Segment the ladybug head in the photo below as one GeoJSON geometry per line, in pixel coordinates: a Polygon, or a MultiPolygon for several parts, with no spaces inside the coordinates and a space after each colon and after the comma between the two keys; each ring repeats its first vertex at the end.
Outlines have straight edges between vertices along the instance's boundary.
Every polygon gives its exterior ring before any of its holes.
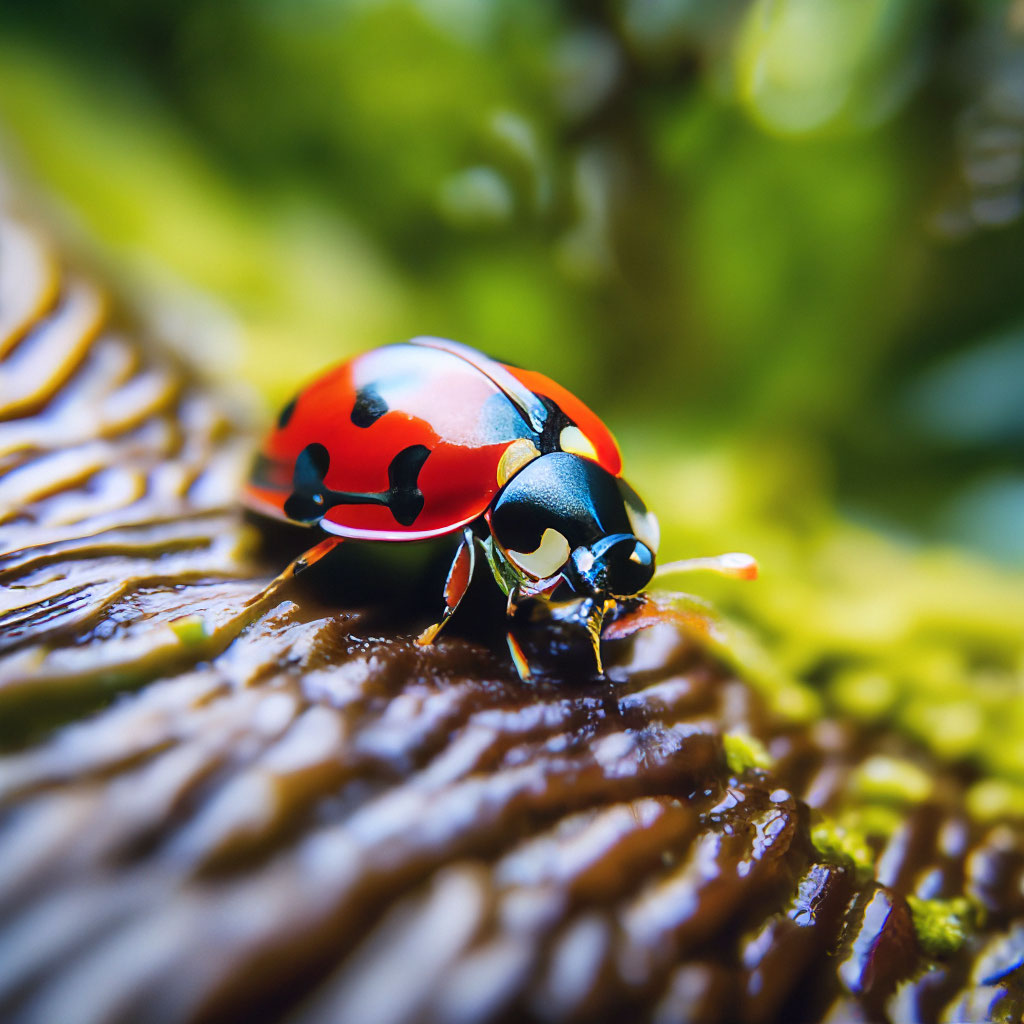
{"type": "Polygon", "coordinates": [[[561,577],[576,594],[623,598],[641,593],[653,577],[658,539],[658,523],[629,485],[587,458],[558,451],[534,459],[505,485],[493,504],[488,517],[493,537],[514,573],[525,582],[561,577]]]}

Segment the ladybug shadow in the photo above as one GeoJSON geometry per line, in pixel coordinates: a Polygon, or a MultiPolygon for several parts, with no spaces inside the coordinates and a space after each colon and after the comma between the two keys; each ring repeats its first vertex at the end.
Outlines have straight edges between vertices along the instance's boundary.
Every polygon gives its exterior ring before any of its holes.
{"type": "MultiPolygon", "coordinates": [[[[440,617],[444,608],[444,586],[461,534],[426,541],[402,543],[346,541],[295,578],[292,597],[325,613],[331,610],[358,612],[362,621],[360,628],[397,638],[415,636],[440,617]]],[[[490,648],[514,676],[505,636],[511,628],[530,664],[536,684],[583,685],[607,681],[597,674],[590,643],[585,630],[552,617],[543,601],[525,601],[512,621],[506,615],[506,598],[494,580],[484,558],[478,557],[471,585],[438,642],[446,646],[462,641],[490,648]]],[[[326,536],[322,531],[253,517],[249,520],[258,527],[261,542],[258,557],[268,573],[275,574],[326,536]]]]}
{"type": "MultiPolygon", "coordinates": [[[[431,540],[401,543],[346,541],[297,576],[292,594],[306,602],[337,610],[355,611],[370,619],[376,631],[398,635],[416,635],[441,616],[444,606],[444,586],[462,533],[431,540]]],[[[478,560],[472,584],[452,622],[445,629],[444,636],[466,635],[469,639],[504,640],[505,601],[482,560],[478,560]]],[[[277,521],[267,522],[252,516],[250,521],[258,527],[261,543],[257,556],[266,572],[274,574],[328,535],[320,531],[277,521]]]]}

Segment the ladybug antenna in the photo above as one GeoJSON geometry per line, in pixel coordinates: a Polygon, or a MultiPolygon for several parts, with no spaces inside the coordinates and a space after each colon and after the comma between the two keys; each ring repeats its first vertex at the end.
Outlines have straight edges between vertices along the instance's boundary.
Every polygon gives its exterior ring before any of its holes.
{"type": "Polygon", "coordinates": [[[664,564],[658,567],[654,574],[654,580],[668,576],[695,571],[708,571],[732,578],[752,581],[758,577],[758,563],[750,554],[733,552],[717,556],[681,560],[664,564]]]}

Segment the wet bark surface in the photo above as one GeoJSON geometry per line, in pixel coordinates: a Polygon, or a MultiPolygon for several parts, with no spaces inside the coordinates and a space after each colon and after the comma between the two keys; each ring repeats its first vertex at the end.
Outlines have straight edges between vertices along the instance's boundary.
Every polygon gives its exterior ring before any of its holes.
{"type": "Polygon", "coordinates": [[[965,773],[923,760],[897,737],[828,720],[796,728],[769,714],[758,694],[683,630],[661,625],[608,645],[608,679],[595,680],[574,640],[553,627],[533,637],[547,670],[533,685],[521,683],[489,627],[485,594],[462,628],[427,650],[411,641],[436,610],[435,592],[407,585],[388,603],[388,575],[347,554],[266,598],[262,589],[306,539],[246,523],[235,499],[253,439],[212,387],[124,322],[94,283],[63,265],[52,247],[11,215],[0,219],[0,909],[0,1020],[15,1022],[361,1021],[690,1021],[1013,1020],[1024,1011],[1024,840],[1011,824],[977,825],[964,812],[965,773]],[[876,857],[874,877],[814,848],[811,822],[842,807],[855,767],[875,752],[916,758],[936,781],[931,799],[911,810],[876,857]],[[917,941],[907,895],[949,898],[965,894],[987,909],[984,924],[957,954],[931,959],[917,941]],[[736,732],[762,740],[776,767],[731,771],[723,737],[736,732]]]}

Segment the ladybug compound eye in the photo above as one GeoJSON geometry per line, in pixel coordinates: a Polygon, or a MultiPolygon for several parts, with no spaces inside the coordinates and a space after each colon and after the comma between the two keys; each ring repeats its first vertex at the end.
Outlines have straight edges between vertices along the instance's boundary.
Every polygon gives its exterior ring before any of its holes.
{"type": "Polygon", "coordinates": [[[497,468],[497,480],[499,487],[503,487],[521,469],[534,459],[540,456],[540,451],[532,441],[521,437],[509,445],[502,455],[497,468]]]}
{"type": "Polygon", "coordinates": [[[653,553],[657,552],[660,540],[660,526],[654,513],[647,509],[643,502],[630,485],[620,478],[618,484],[624,503],[628,519],[634,535],[640,541],[653,553]]]}
{"type": "Polygon", "coordinates": [[[581,456],[592,460],[597,461],[598,455],[596,448],[590,440],[578,427],[570,425],[563,428],[559,436],[559,447],[564,452],[581,456]]]}
{"type": "Polygon", "coordinates": [[[611,547],[605,556],[608,592],[617,597],[628,597],[640,593],[649,584],[654,572],[654,555],[650,548],[641,541],[631,538],[625,542],[611,547]]]}
{"type": "Polygon", "coordinates": [[[554,529],[548,528],[544,530],[540,544],[534,552],[526,553],[511,550],[507,551],[508,558],[520,569],[536,579],[545,579],[554,575],[564,566],[570,555],[570,547],[564,536],[554,529]]]}
{"type": "Polygon", "coordinates": [[[618,534],[603,538],[588,548],[580,548],[572,553],[572,561],[576,574],[590,591],[622,598],[633,596],[644,590],[654,575],[654,553],[646,544],[629,534],[618,534]]]}

